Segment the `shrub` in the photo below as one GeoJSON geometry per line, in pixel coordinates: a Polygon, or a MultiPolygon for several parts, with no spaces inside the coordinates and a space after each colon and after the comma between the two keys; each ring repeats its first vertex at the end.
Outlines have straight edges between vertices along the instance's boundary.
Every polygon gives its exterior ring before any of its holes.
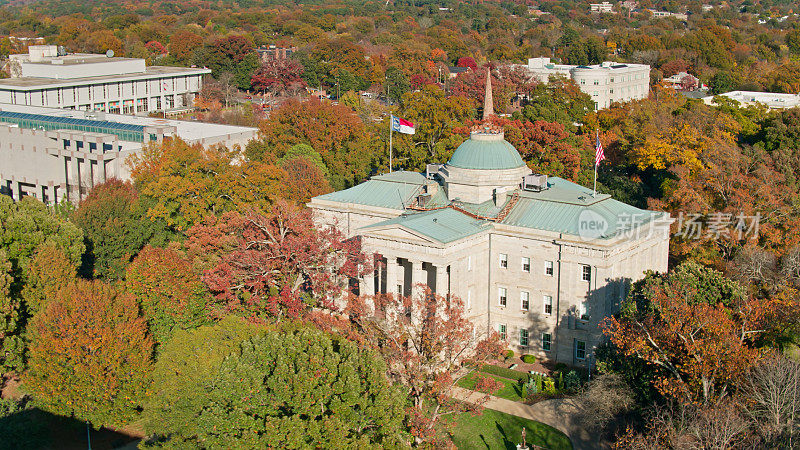
{"type": "Polygon", "coordinates": [[[534,355],[523,355],[521,358],[524,363],[531,364],[535,363],[536,359],[534,355]]]}
{"type": "Polygon", "coordinates": [[[563,371],[569,367],[564,363],[560,362],[558,363],[556,363],[554,367],[554,371],[559,371],[559,372],[563,371]]]}
{"type": "Polygon", "coordinates": [[[529,374],[515,370],[505,368],[497,366],[491,365],[486,365],[481,368],[482,372],[513,380],[517,381],[519,383],[526,383],[529,378],[529,374]]]}
{"type": "Polygon", "coordinates": [[[512,350],[508,350],[505,355],[505,359],[509,359],[514,357],[514,351],[512,350]]]}
{"type": "Polygon", "coordinates": [[[575,391],[579,388],[581,383],[580,378],[577,372],[571,369],[564,378],[563,385],[565,389],[571,391],[575,391]]]}
{"type": "Polygon", "coordinates": [[[554,380],[550,378],[546,378],[544,381],[544,392],[547,394],[556,394],[556,388],[554,380]]]}

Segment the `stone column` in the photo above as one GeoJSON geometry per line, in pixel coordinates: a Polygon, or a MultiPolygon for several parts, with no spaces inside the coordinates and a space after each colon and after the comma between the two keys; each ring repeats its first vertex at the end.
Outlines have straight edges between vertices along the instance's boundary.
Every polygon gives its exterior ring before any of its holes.
{"type": "Polygon", "coordinates": [[[427,273],[423,269],[423,262],[416,260],[409,260],[410,268],[412,272],[411,287],[412,295],[420,293],[424,288],[423,286],[427,284],[427,273]]]}
{"type": "Polygon", "coordinates": [[[67,181],[70,189],[69,196],[69,201],[78,201],[81,199],[81,195],[80,191],[81,183],[78,158],[77,156],[77,152],[72,152],[69,163],[69,178],[67,181]]]}
{"type": "Polygon", "coordinates": [[[397,292],[398,279],[397,275],[398,269],[397,258],[390,256],[386,256],[386,284],[387,294],[390,293],[396,295],[402,295],[402,292],[397,292]]]}
{"type": "Polygon", "coordinates": [[[447,269],[447,265],[437,265],[436,270],[435,293],[440,296],[447,297],[449,293],[448,285],[449,285],[448,281],[447,269]]]}
{"type": "Polygon", "coordinates": [[[363,279],[360,280],[360,285],[359,287],[361,295],[374,295],[375,291],[374,280],[374,273],[372,271],[364,275],[363,279]]]}

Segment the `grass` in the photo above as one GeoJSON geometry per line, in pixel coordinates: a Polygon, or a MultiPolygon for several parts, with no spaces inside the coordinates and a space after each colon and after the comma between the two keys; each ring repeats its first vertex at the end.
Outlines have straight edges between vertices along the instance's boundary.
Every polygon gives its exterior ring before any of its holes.
{"type": "Polygon", "coordinates": [[[484,409],[481,415],[474,416],[469,413],[463,413],[456,417],[451,437],[454,443],[458,449],[504,449],[515,450],[517,444],[521,443],[521,431],[524,426],[526,430],[526,442],[530,445],[537,445],[546,449],[555,450],[572,450],[572,445],[568,437],[561,432],[545,424],[531,420],[488,409],[484,409]]]}
{"type": "Polygon", "coordinates": [[[474,390],[476,382],[476,378],[479,376],[484,376],[493,378],[503,384],[502,388],[491,394],[495,396],[514,401],[521,402],[525,400],[522,396],[522,388],[516,381],[501,377],[476,371],[475,370],[457,382],[457,386],[467,389],[474,390]]]}

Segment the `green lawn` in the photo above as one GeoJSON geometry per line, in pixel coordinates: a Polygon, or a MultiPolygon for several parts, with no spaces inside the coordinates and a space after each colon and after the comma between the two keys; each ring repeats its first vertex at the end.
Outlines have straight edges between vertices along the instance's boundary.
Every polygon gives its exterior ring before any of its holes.
{"type": "Polygon", "coordinates": [[[522,396],[522,388],[516,381],[505,378],[476,371],[475,370],[457,382],[457,386],[464,388],[474,390],[477,376],[487,376],[499,381],[504,385],[502,388],[491,394],[495,396],[514,401],[522,401],[526,400],[522,396]]]}
{"type": "Polygon", "coordinates": [[[529,445],[534,444],[550,450],[572,450],[572,445],[568,437],[561,432],[545,424],[492,410],[484,409],[482,415],[474,416],[469,413],[463,413],[456,418],[451,437],[458,449],[515,449],[517,444],[521,443],[521,428],[526,427],[526,440],[529,445]]]}

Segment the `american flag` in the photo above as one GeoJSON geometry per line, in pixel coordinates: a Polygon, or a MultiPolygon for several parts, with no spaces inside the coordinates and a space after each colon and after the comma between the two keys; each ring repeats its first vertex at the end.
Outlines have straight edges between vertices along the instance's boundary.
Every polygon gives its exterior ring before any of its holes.
{"type": "Polygon", "coordinates": [[[596,141],[596,146],[595,163],[596,167],[599,163],[605,159],[603,147],[598,135],[596,141]]]}

